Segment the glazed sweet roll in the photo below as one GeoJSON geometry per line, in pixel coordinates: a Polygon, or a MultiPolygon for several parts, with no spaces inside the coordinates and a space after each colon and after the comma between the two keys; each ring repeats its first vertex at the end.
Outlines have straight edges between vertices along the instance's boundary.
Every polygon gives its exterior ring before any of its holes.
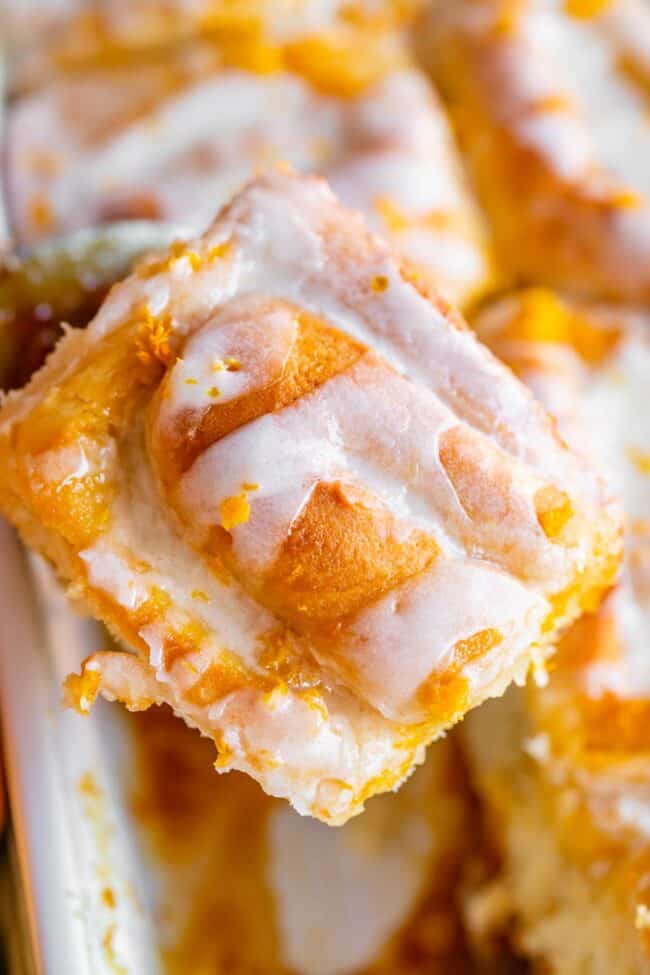
{"type": "Polygon", "coordinates": [[[99,691],[136,709],[162,700],[218,744],[218,768],[247,770],[272,794],[289,798],[298,810],[337,824],[360,810],[367,796],[395,787],[423,757],[423,747],[485,698],[497,694],[546,655],[558,629],[595,602],[616,573],[620,547],[618,515],[595,474],[564,446],[529,392],[480,344],[446,303],[425,288],[355,216],[342,208],[322,181],[278,170],[257,179],[232,201],[204,236],[148,260],[112,291],[90,327],[68,334],[26,389],[9,397],[0,415],[2,506],[30,542],[55,562],[61,574],[136,654],[96,653],[67,688],[83,711],[99,691]]]}
{"type": "Polygon", "coordinates": [[[562,0],[461,0],[452,4],[439,0],[432,8],[426,42],[434,74],[445,93],[507,268],[523,283],[544,283],[589,297],[646,302],[650,294],[650,128],[648,124],[648,82],[650,78],[650,8],[641,0],[566,2],[562,0]]]}
{"type": "Polygon", "coordinates": [[[8,185],[13,231],[25,243],[106,221],[138,217],[179,222],[196,232],[204,229],[216,210],[258,170],[279,161],[325,176],[346,205],[364,211],[373,229],[388,236],[392,243],[455,302],[466,304],[485,290],[494,275],[482,219],[468,189],[447,119],[434,91],[420,72],[406,63],[352,92],[332,91],[325,77],[311,77],[306,68],[264,70],[241,54],[225,62],[221,49],[196,46],[159,60],[60,75],[48,85],[14,102],[9,117],[8,185]]]}
{"type": "Polygon", "coordinates": [[[650,672],[647,665],[650,630],[650,431],[647,388],[650,381],[650,332],[647,314],[567,302],[548,292],[537,290],[515,296],[485,312],[476,323],[480,332],[557,413],[561,433],[600,460],[626,509],[626,553],[622,578],[599,612],[585,616],[561,639],[546,686],[512,694],[470,717],[464,730],[479,789],[486,801],[503,857],[502,881],[515,914],[518,943],[529,955],[558,973],[613,972],[633,975],[650,970],[648,861],[650,809],[650,672]]]}

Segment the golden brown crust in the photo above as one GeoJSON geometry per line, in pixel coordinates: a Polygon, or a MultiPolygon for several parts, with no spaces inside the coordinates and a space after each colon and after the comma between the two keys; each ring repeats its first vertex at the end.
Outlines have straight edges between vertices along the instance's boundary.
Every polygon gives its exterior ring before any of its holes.
{"type": "Polygon", "coordinates": [[[325,640],[332,639],[332,626],[344,617],[359,611],[362,607],[431,565],[439,550],[435,540],[424,531],[413,530],[405,540],[397,537],[395,517],[358,487],[346,484],[321,482],[315,488],[294,524],[273,565],[254,589],[259,599],[292,626],[325,640]]]}

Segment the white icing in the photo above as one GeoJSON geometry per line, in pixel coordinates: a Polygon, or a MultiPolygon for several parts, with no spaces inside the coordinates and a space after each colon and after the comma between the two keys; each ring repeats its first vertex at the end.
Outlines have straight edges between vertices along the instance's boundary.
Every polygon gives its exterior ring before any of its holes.
{"type": "MultiPolygon", "coordinates": [[[[353,664],[368,697],[377,708],[390,716],[398,708],[411,710],[414,715],[427,716],[423,706],[413,709],[412,698],[429,676],[445,670],[454,662],[454,646],[458,641],[468,639],[485,629],[495,628],[503,638],[496,651],[498,669],[503,669],[505,659],[515,660],[533,641],[548,608],[547,603],[510,577],[478,562],[467,564],[444,559],[438,562],[431,570],[398,587],[359,614],[345,649],[345,661],[353,664]]],[[[461,668],[471,684],[485,681],[484,672],[490,665],[486,658],[461,668]]]]}
{"type": "Polygon", "coordinates": [[[250,667],[255,667],[259,637],[274,630],[276,624],[272,617],[236,587],[220,581],[191,547],[160,505],[160,500],[150,467],[144,458],[143,437],[136,428],[125,452],[131,477],[128,489],[115,500],[110,531],[81,555],[98,581],[101,577],[101,588],[108,592],[122,605],[128,606],[133,599],[131,583],[139,595],[158,589],[169,595],[173,609],[166,619],[171,624],[183,625],[188,617],[205,624],[210,636],[205,646],[197,648],[197,668],[203,670],[204,662],[225,647],[232,649],[250,667]],[[132,554],[129,561],[118,556],[119,552],[132,554]]]}
{"type": "Polygon", "coordinates": [[[129,567],[129,563],[107,544],[106,539],[101,539],[93,546],[79,554],[86,566],[89,584],[109,594],[120,606],[132,611],[146,601],[150,590],[150,583],[138,578],[135,572],[129,567]]]}
{"type": "Polygon", "coordinates": [[[220,404],[241,396],[282,375],[284,364],[296,331],[295,315],[287,309],[266,309],[264,300],[253,300],[234,307],[228,306],[219,313],[188,342],[182,357],[171,371],[167,397],[162,407],[161,423],[165,425],[167,415],[205,409],[211,400],[220,404]]]}
{"type": "MultiPolygon", "coordinates": [[[[468,518],[438,457],[440,434],[458,424],[453,413],[432,394],[371,361],[362,361],[278,413],[264,415],[207,448],[180,482],[180,499],[189,521],[207,530],[221,522],[219,508],[224,499],[239,493],[246,482],[259,485],[250,497],[251,515],[247,522],[232,529],[235,554],[253,569],[268,568],[317,481],[347,480],[350,476],[370,488],[392,512],[419,527],[429,529],[447,548],[459,550],[466,546],[489,549],[492,558],[519,573],[522,551],[527,549],[528,561],[539,559],[545,573],[551,564],[562,572],[563,552],[546,540],[536,519],[531,496],[540,483],[529,478],[512,490],[526,510],[528,526],[517,516],[514,526],[516,535],[500,552],[489,515],[484,522],[468,518]]],[[[504,542],[513,529],[505,512],[498,526],[498,538],[504,542]]],[[[487,462],[482,473],[488,483],[492,477],[487,462]]]]}

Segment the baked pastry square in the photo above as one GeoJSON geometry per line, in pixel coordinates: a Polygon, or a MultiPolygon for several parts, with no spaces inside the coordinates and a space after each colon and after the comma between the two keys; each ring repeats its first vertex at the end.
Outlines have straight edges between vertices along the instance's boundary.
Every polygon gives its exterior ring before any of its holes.
{"type": "Polygon", "coordinates": [[[598,613],[586,615],[562,638],[550,669],[548,685],[512,694],[470,717],[463,728],[480,792],[488,804],[495,837],[503,856],[502,882],[512,905],[520,947],[551,970],[566,973],[613,971],[631,975],[650,970],[650,906],[648,825],[650,814],[650,676],[648,664],[650,629],[650,423],[648,389],[650,378],[650,330],[647,315],[571,303],[537,289],[511,298],[483,314],[476,325],[557,413],[563,435],[598,456],[625,505],[626,552],[621,580],[598,613]]]}
{"type": "Polygon", "coordinates": [[[396,787],[423,756],[424,746],[487,697],[499,694],[546,654],[559,628],[595,602],[617,572],[619,521],[595,474],[557,438],[553,426],[522,384],[481,346],[444,301],[425,291],[359,217],[341,208],[323,181],[278,170],[256,179],[226,208],[204,236],[151,259],[112,291],[88,329],[66,335],[44,367],[24,390],[9,396],[0,415],[1,505],[29,542],[51,559],[71,586],[136,654],[96,653],[67,690],[84,711],[100,690],[136,709],[161,700],[218,744],[218,767],[247,770],[271,794],[289,798],[298,810],[338,824],[360,810],[367,796],[396,787]]]}
{"type": "Polygon", "coordinates": [[[650,132],[648,121],[648,82],[650,78],[650,8],[641,0],[457,0],[454,4],[439,0],[432,6],[427,55],[455,120],[483,203],[493,224],[503,263],[520,283],[542,283],[598,299],[647,301],[650,294],[650,132]]]}

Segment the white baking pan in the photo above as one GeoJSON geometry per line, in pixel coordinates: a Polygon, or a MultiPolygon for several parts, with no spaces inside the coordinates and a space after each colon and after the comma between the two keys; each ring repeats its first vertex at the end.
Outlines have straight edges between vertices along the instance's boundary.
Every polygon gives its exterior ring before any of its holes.
{"type": "Polygon", "coordinates": [[[83,654],[107,642],[98,627],[72,613],[46,567],[26,558],[10,529],[3,524],[0,529],[0,709],[13,831],[25,900],[25,912],[36,971],[66,975],[116,975],[122,958],[128,960],[126,971],[144,975],[159,971],[141,887],[142,865],[138,860],[119,781],[123,735],[116,710],[102,705],[87,719],[60,708],[60,680],[77,667],[83,654]],[[105,904],[104,890],[114,891],[114,907],[105,904]]]}

